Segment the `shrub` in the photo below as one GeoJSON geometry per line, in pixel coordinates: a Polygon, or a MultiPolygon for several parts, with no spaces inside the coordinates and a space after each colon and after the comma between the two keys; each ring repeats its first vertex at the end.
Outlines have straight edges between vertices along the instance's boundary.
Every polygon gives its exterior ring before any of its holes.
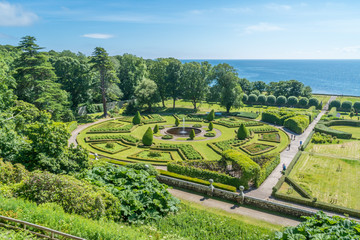
{"type": "Polygon", "coordinates": [[[238,130],[237,135],[238,139],[243,140],[249,137],[250,134],[248,130],[245,126],[244,124],[241,124],[238,130]]]}
{"type": "Polygon", "coordinates": [[[309,106],[313,106],[317,107],[319,104],[319,100],[316,98],[310,98],[309,101],[309,106]]]}
{"type": "Polygon", "coordinates": [[[159,174],[159,173],[153,165],[144,163],[131,163],[126,165],[127,168],[130,168],[138,170],[143,170],[147,172],[150,176],[158,176],[159,174]]]}
{"type": "Polygon", "coordinates": [[[356,101],[353,106],[356,112],[359,112],[360,110],[360,102],[358,101],[356,101]]]}
{"type": "Polygon", "coordinates": [[[258,98],[257,95],[253,94],[250,94],[248,98],[248,102],[252,104],[256,103],[258,98]]]}
{"type": "Polygon", "coordinates": [[[213,121],[215,118],[215,114],[214,110],[210,110],[212,111],[208,114],[206,119],[209,121],[213,121]]]}
{"type": "Polygon", "coordinates": [[[153,132],[154,133],[158,133],[159,131],[159,126],[157,125],[155,125],[153,132]]]}
{"type": "Polygon", "coordinates": [[[139,112],[140,111],[137,111],[132,121],[134,125],[137,125],[141,123],[141,116],[139,112]]]}
{"type": "Polygon", "coordinates": [[[351,133],[344,132],[339,130],[333,129],[323,124],[320,123],[316,125],[314,129],[316,133],[317,132],[328,134],[334,136],[336,136],[337,138],[346,139],[351,139],[352,135],[351,133]]]}
{"type": "Polygon", "coordinates": [[[179,126],[180,125],[180,121],[179,118],[175,117],[175,126],[179,126]]]}
{"type": "Polygon", "coordinates": [[[309,103],[309,99],[306,97],[302,97],[299,99],[299,103],[300,107],[304,107],[303,108],[307,107],[307,106],[309,103]]]}
{"type": "Polygon", "coordinates": [[[144,134],[142,139],[142,143],[146,146],[151,146],[153,142],[153,133],[151,128],[149,127],[145,133],[144,134]]]}
{"type": "Polygon", "coordinates": [[[311,142],[317,144],[334,143],[339,143],[339,140],[335,137],[337,136],[333,136],[323,133],[316,132],[313,136],[311,140],[311,142]]]}
{"type": "Polygon", "coordinates": [[[200,124],[194,124],[193,127],[196,128],[201,128],[203,126],[200,124]]]}
{"type": "Polygon", "coordinates": [[[342,101],[341,108],[342,110],[347,111],[351,111],[352,107],[352,102],[350,101],[344,101],[343,103],[342,101]]]}
{"type": "Polygon", "coordinates": [[[108,148],[114,148],[115,147],[115,143],[113,142],[110,142],[106,143],[105,147],[108,148]]]}
{"type": "Polygon", "coordinates": [[[162,139],[173,139],[173,135],[168,134],[163,136],[162,135],[162,139]]]}
{"type": "Polygon", "coordinates": [[[295,114],[291,112],[279,111],[268,111],[262,113],[262,121],[263,121],[276,124],[279,125],[283,125],[285,120],[291,117],[295,116],[295,114]]]}
{"type": "Polygon", "coordinates": [[[287,102],[287,100],[285,96],[278,96],[276,100],[276,104],[282,106],[280,105],[285,105],[287,102]]]}
{"type": "Polygon", "coordinates": [[[216,134],[215,133],[207,132],[209,133],[205,133],[204,136],[207,137],[215,137],[216,134]]]}
{"type": "Polygon", "coordinates": [[[189,136],[189,137],[192,141],[195,137],[195,133],[194,129],[191,129],[189,136]]]}
{"type": "Polygon", "coordinates": [[[3,184],[9,185],[12,184],[21,182],[23,180],[28,178],[29,174],[29,173],[22,164],[12,164],[9,162],[4,162],[0,157],[0,185],[3,184]]]}
{"type": "Polygon", "coordinates": [[[336,107],[337,110],[339,110],[341,106],[341,102],[338,100],[334,100],[330,103],[329,107],[331,107],[329,108],[336,107]]]}
{"type": "Polygon", "coordinates": [[[73,177],[65,175],[57,175],[46,172],[33,172],[30,178],[24,181],[20,187],[15,189],[15,194],[20,197],[36,202],[38,204],[54,202],[63,207],[66,212],[82,215],[89,218],[98,219],[103,216],[116,221],[121,221],[121,215],[118,214],[121,210],[121,203],[117,198],[103,189],[92,185],[90,183],[76,179],[73,177]]]}
{"type": "Polygon", "coordinates": [[[212,122],[210,122],[208,128],[211,132],[212,131],[214,127],[212,122]]]}
{"type": "Polygon", "coordinates": [[[258,96],[257,102],[262,105],[264,105],[266,103],[267,97],[265,95],[261,94],[258,96]]]}
{"type": "Polygon", "coordinates": [[[247,102],[248,100],[248,95],[244,93],[243,92],[242,98],[242,102],[247,102]]]}
{"type": "Polygon", "coordinates": [[[286,119],[283,126],[295,132],[296,133],[300,134],[308,127],[309,123],[309,119],[307,116],[303,115],[299,115],[286,119]]]}
{"type": "Polygon", "coordinates": [[[296,106],[298,103],[298,98],[294,96],[290,96],[288,99],[288,104],[291,106],[296,106]]]}
{"type": "Polygon", "coordinates": [[[276,97],[273,95],[269,95],[267,98],[267,104],[272,105],[274,105],[276,102],[276,97]]]}

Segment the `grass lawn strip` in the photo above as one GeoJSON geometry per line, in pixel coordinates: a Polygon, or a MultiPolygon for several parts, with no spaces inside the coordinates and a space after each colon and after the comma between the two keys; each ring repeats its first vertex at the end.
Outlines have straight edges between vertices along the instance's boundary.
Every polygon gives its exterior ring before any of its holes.
{"type": "Polygon", "coordinates": [[[250,155],[256,155],[267,152],[277,147],[274,146],[260,143],[251,143],[251,144],[243,146],[238,147],[250,155]]]}
{"type": "Polygon", "coordinates": [[[122,143],[118,142],[114,142],[114,148],[110,148],[106,147],[107,143],[94,143],[89,145],[95,149],[100,150],[100,151],[108,153],[113,154],[127,150],[131,148],[127,146],[122,143]]]}
{"type": "Polygon", "coordinates": [[[166,162],[174,160],[174,158],[171,151],[162,151],[148,150],[144,150],[132,155],[126,157],[128,158],[138,160],[151,161],[158,162],[166,162]],[[151,156],[151,153],[157,153],[160,155],[158,156],[151,156]]]}
{"type": "Polygon", "coordinates": [[[281,139],[279,134],[275,132],[271,132],[273,133],[264,133],[260,134],[259,140],[261,141],[265,141],[272,142],[280,143],[280,141],[281,139]]]}

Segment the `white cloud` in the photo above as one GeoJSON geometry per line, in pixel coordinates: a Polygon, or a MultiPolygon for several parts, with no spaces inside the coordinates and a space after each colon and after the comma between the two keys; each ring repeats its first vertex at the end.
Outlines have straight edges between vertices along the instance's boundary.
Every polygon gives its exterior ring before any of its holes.
{"type": "Polygon", "coordinates": [[[266,9],[267,8],[271,10],[280,11],[287,11],[292,9],[293,8],[289,5],[285,5],[275,4],[274,3],[266,5],[266,9]]]}
{"type": "Polygon", "coordinates": [[[85,34],[81,36],[84,37],[89,38],[100,39],[107,39],[112,38],[115,36],[108,34],[95,33],[91,34],[85,34]]]}
{"type": "Polygon", "coordinates": [[[341,52],[350,53],[355,53],[359,52],[360,48],[360,45],[356,45],[358,46],[353,46],[345,47],[338,49],[335,50],[340,50],[341,52]]]}
{"type": "Polygon", "coordinates": [[[11,4],[7,2],[0,2],[0,26],[27,26],[33,24],[37,19],[38,21],[38,17],[35,13],[24,10],[20,5],[11,4]]]}
{"type": "Polygon", "coordinates": [[[250,34],[256,32],[266,32],[279,31],[284,30],[284,29],[278,26],[267,23],[260,23],[258,24],[246,27],[245,29],[245,33],[250,34]]]}

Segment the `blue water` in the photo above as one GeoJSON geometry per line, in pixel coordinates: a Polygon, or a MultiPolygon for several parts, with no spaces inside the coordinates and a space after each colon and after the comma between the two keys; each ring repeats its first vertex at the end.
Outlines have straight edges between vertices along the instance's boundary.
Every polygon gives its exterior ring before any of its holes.
{"type": "MultiPolygon", "coordinates": [[[[360,96],[360,60],[205,60],[214,65],[221,63],[227,63],[232,66],[238,71],[239,77],[246,78],[250,81],[258,81],[260,80],[268,83],[273,81],[288,80],[294,79],[302,82],[312,88],[313,93],[353,95],[360,96]]],[[[204,60],[182,60],[182,62],[199,61],[206,61],[204,60]]]]}

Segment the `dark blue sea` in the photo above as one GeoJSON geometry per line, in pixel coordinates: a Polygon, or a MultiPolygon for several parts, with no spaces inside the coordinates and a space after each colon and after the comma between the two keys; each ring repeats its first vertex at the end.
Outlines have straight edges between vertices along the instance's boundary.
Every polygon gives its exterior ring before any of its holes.
{"type": "MultiPolygon", "coordinates": [[[[313,89],[313,93],[353,95],[360,96],[360,60],[205,60],[214,65],[221,63],[227,63],[232,66],[238,71],[239,77],[246,78],[250,81],[263,81],[267,83],[274,81],[287,80],[295,79],[302,82],[306,85],[308,85],[313,89]]],[[[204,60],[182,60],[182,62],[199,61],[206,61],[204,60]]]]}

